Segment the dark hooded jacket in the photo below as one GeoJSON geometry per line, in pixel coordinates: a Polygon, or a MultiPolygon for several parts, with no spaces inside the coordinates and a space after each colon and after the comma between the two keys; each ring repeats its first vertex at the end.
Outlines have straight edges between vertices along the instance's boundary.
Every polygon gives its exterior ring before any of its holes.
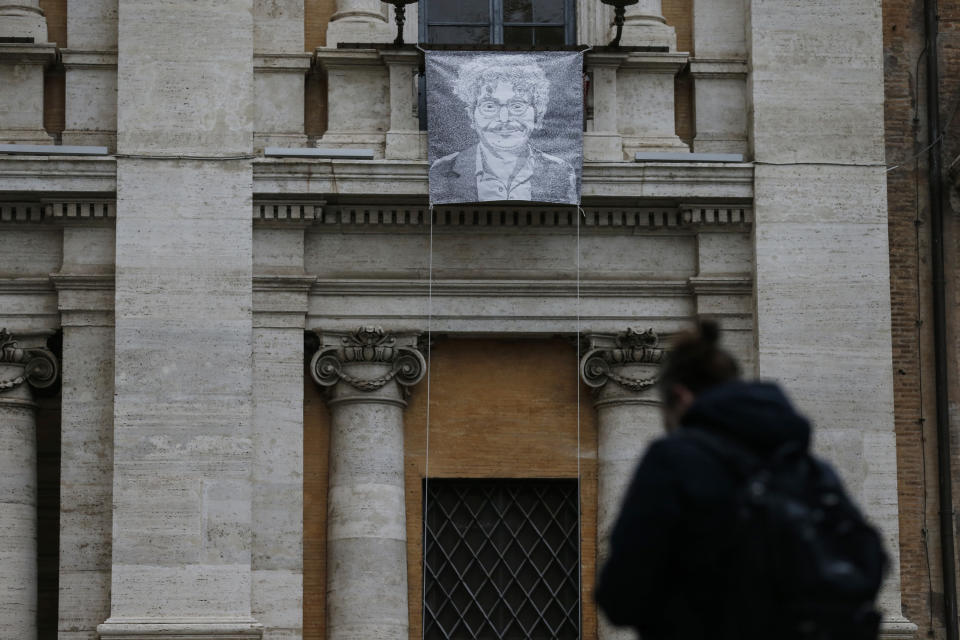
{"type": "Polygon", "coordinates": [[[722,435],[763,457],[792,442],[807,450],[811,432],[808,421],[795,411],[779,387],[773,384],[737,381],[715,387],[699,394],[676,431],[652,443],[641,460],[625,496],[622,508],[611,536],[609,557],[599,576],[595,598],[612,624],[636,628],[644,640],[701,640],[720,636],[728,608],[722,594],[727,593],[736,577],[734,505],[737,481],[734,471],[686,430],[703,429],[722,435]]]}

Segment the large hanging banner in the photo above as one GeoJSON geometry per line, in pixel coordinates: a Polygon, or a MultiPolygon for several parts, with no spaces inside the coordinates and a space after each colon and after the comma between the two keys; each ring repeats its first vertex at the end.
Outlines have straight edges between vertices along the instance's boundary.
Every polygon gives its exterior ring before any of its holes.
{"type": "Polygon", "coordinates": [[[579,204],[582,167],[583,89],[581,54],[576,52],[503,53],[501,52],[427,52],[426,57],[426,81],[430,171],[429,176],[430,204],[515,200],[573,204],[579,204]]]}

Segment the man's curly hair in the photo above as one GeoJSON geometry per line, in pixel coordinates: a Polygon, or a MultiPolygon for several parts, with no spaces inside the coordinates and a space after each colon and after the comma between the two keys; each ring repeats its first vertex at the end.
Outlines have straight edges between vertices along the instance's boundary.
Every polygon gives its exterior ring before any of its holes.
{"type": "Polygon", "coordinates": [[[549,101],[549,91],[550,83],[541,67],[535,64],[517,64],[515,56],[492,55],[476,58],[465,64],[460,68],[454,90],[457,96],[470,108],[474,107],[480,95],[481,88],[493,86],[502,81],[511,84],[516,93],[528,96],[534,106],[537,123],[541,122],[549,101]]]}

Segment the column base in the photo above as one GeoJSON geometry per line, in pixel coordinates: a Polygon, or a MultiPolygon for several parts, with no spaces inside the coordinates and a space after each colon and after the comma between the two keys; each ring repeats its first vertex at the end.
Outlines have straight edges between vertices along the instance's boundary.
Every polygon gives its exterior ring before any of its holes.
{"type": "Polygon", "coordinates": [[[583,135],[583,149],[585,161],[601,162],[605,161],[614,162],[620,162],[624,161],[623,141],[622,136],[616,133],[592,132],[585,132],[583,135]]]}
{"type": "Polygon", "coordinates": [[[114,152],[116,148],[116,131],[76,130],[68,130],[62,132],[61,138],[64,145],[90,146],[106,146],[110,152],[114,152]]]}
{"type": "Polygon", "coordinates": [[[673,152],[686,153],[690,151],[689,147],[678,136],[646,137],[623,136],[623,150],[628,160],[632,161],[637,152],[673,152]]]}
{"type": "Polygon", "coordinates": [[[143,619],[123,618],[112,618],[97,627],[97,631],[101,638],[115,640],[205,640],[211,638],[222,640],[248,640],[262,638],[263,626],[251,618],[178,618],[172,617],[143,619]]]}
{"type": "Polygon", "coordinates": [[[693,141],[693,151],[699,153],[738,153],[746,155],[748,150],[748,146],[746,138],[742,136],[717,134],[705,134],[696,136],[693,141]]]}
{"type": "Polygon", "coordinates": [[[386,43],[393,42],[396,36],[396,27],[384,21],[375,21],[371,19],[350,18],[346,17],[333,20],[329,23],[327,30],[326,46],[333,49],[340,43],[386,43]]]}
{"type": "Polygon", "coordinates": [[[254,133],[253,140],[253,146],[256,151],[261,151],[266,147],[299,148],[307,148],[308,137],[304,134],[298,133],[254,133]]]}
{"type": "Polygon", "coordinates": [[[347,132],[325,133],[317,142],[315,146],[319,148],[365,149],[373,149],[375,159],[383,159],[385,150],[385,133],[377,133],[361,132],[347,132]]]}
{"type": "MultiPolygon", "coordinates": [[[[676,51],[677,41],[675,28],[655,19],[640,18],[632,19],[628,16],[623,27],[620,46],[653,46],[668,47],[668,51],[676,51]]],[[[609,34],[611,39],[615,36],[616,28],[612,27],[609,34]]]]}
{"type": "Polygon", "coordinates": [[[415,131],[389,131],[386,133],[385,156],[388,159],[424,159],[427,157],[426,148],[426,137],[425,132],[415,131]]]}
{"type": "Polygon", "coordinates": [[[882,640],[912,640],[916,638],[917,626],[902,616],[886,618],[881,622],[879,637],[882,640]]]}
{"type": "Polygon", "coordinates": [[[21,144],[50,145],[54,145],[54,138],[44,130],[40,129],[22,130],[4,130],[0,129],[0,143],[5,144],[21,144]]]}

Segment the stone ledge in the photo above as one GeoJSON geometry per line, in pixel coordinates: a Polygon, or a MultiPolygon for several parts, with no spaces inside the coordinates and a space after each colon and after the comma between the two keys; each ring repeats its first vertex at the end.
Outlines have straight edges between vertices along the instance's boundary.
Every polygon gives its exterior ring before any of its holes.
{"type": "Polygon", "coordinates": [[[287,73],[298,72],[305,73],[310,69],[313,56],[311,53],[306,52],[304,53],[288,53],[254,54],[253,58],[254,72],[272,72],[287,73]]]}
{"type": "Polygon", "coordinates": [[[61,52],[61,59],[63,64],[66,69],[98,69],[117,70],[117,51],[99,50],[63,49],[61,52]]]}
{"type": "Polygon", "coordinates": [[[719,59],[695,58],[690,60],[690,73],[695,78],[707,77],[714,78],[735,78],[744,79],[748,72],[748,65],[745,60],[733,59],[719,59]]]}
{"type": "Polygon", "coordinates": [[[2,43],[0,46],[0,63],[13,64],[47,64],[52,63],[56,60],[57,52],[56,45],[52,43],[2,43]]]}
{"type": "Polygon", "coordinates": [[[220,640],[246,640],[262,638],[263,626],[251,618],[232,619],[228,618],[207,618],[193,619],[171,618],[159,621],[155,618],[147,619],[117,619],[111,618],[96,628],[101,638],[109,638],[115,640],[157,640],[161,639],[180,640],[206,640],[212,638],[220,640]]]}

